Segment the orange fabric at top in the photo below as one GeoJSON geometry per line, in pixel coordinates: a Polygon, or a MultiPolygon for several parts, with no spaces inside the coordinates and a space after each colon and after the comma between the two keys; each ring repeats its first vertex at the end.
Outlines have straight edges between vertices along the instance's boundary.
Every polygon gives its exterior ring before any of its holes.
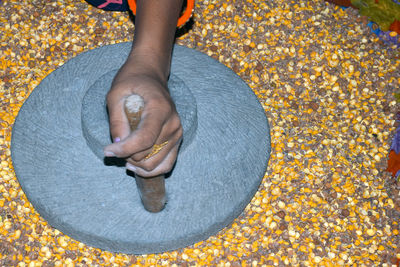
{"type": "MultiPolygon", "coordinates": [[[[194,4],[195,0],[187,0],[187,4],[186,8],[184,12],[179,18],[177,23],[177,27],[179,27],[185,24],[190,18],[192,14],[192,11],[194,7],[194,4]]],[[[134,15],[136,15],[136,0],[128,0],[128,4],[134,15]]]]}

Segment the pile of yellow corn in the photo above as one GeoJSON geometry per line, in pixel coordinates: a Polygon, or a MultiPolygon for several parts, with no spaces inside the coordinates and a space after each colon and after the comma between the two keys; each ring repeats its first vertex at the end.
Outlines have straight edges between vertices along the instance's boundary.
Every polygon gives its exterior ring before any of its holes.
{"type": "Polygon", "coordinates": [[[342,9],[323,1],[197,0],[191,28],[181,30],[177,43],[202,51],[231,68],[248,83],[260,100],[270,121],[272,150],[269,168],[257,193],[242,215],[230,226],[215,236],[186,248],[161,254],[136,256],[112,253],[93,248],[72,239],[49,226],[31,206],[20,187],[14,173],[10,155],[10,142],[12,125],[20,107],[41,80],[65,62],[81,52],[104,45],[132,40],[134,27],[127,13],[103,11],[90,6],[84,0],[52,1],[33,0],[15,1],[8,0],[0,2],[0,126],[0,266],[100,266],[156,265],[165,266],[332,266],[347,265],[358,266],[393,266],[400,258],[399,218],[400,214],[399,185],[385,171],[388,152],[394,129],[396,104],[393,94],[400,88],[400,61],[397,51],[383,44],[369,30],[357,13],[342,9]]]}

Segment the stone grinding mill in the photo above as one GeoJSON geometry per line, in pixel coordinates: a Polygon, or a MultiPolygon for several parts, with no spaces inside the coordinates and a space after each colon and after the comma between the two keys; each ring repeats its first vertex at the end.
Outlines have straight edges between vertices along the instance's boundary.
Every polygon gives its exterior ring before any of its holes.
{"type": "Polygon", "coordinates": [[[175,45],[172,59],[171,72],[168,86],[181,120],[184,132],[183,139],[174,169],[166,177],[165,181],[168,203],[161,212],[151,213],[144,209],[134,177],[128,174],[123,166],[108,163],[103,157],[103,147],[111,142],[105,98],[114,77],[130,51],[131,43],[123,43],[99,48],[78,55],[50,74],[33,91],[20,110],[13,128],[11,149],[14,168],[21,187],[34,207],[49,224],[75,239],[95,247],[115,252],[134,254],[158,253],[187,246],[207,238],[228,225],[241,213],[257,191],[266,169],[270,153],[270,142],[268,121],[258,100],[251,90],[233,71],[206,55],[194,50],[175,45]]]}

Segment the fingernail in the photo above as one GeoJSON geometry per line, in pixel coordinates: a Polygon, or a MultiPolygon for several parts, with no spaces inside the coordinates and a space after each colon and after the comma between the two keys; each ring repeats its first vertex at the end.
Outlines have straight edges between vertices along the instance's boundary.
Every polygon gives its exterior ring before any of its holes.
{"type": "Polygon", "coordinates": [[[121,141],[120,137],[116,137],[114,140],[115,143],[117,143],[121,141]]]}
{"type": "Polygon", "coordinates": [[[126,163],[126,168],[131,171],[134,172],[138,171],[137,170],[136,166],[133,165],[129,163],[126,163]]]}
{"type": "Polygon", "coordinates": [[[116,156],[113,152],[109,151],[104,151],[104,155],[107,157],[115,157],[116,156]]]}

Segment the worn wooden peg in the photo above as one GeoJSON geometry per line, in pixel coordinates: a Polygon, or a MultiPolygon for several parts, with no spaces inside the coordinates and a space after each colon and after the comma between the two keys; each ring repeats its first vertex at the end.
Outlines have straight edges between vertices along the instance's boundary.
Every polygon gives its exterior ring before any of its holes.
{"type": "MultiPolygon", "coordinates": [[[[135,174],[136,183],[138,187],[140,194],[141,200],[144,206],[147,211],[156,213],[161,211],[164,207],[166,203],[165,176],[161,175],[153,177],[143,177],[135,174]]],[[[144,108],[144,101],[142,97],[138,95],[133,94],[126,98],[124,105],[124,109],[129,122],[130,128],[132,132],[136,130],[140,122],[141,115],[144,108]]]]}

